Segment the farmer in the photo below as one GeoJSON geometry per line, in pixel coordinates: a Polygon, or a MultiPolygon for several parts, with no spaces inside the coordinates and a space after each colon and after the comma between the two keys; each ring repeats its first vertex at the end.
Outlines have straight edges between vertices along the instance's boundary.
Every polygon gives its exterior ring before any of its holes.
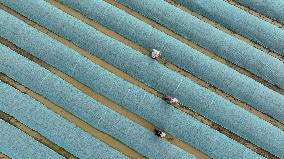
{"type": "Polygon", "coordinates": [[[178,104],[178,100],[175,98],[173,98],[169,96],[165,96],[164,99],[168,104],[170,104],[175,105],[173,104],[178,104]]]}
{"type": "Polygon", "coordinates": [[[160,51],[156,50],[157,49],[152,49],[151,57],[154,59],[155,59],[161,55],[160,51]]]}
{"type": "Polygon", "coordinates": [[[164,138],[166,135],[166,133],[161,130],[155,130],[155,134],[159,137],[164,138]]]}

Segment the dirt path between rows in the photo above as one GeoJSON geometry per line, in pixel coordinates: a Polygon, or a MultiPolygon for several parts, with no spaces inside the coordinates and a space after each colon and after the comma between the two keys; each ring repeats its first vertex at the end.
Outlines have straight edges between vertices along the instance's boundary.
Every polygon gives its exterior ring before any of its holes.
{"type": "Polygon", "coordinates": [[[230,67],[235,70],[242,74],[243,74],[253,79],[271,89],[279,93],[284,95],[284,90],[277,86],[272,84],[265,80],[252,73],[244,68],[241,67],[214,54],[198,45],[179,35],[167,28],[144,16],[122,5],[114,0],[105,0],[105,1],[114,6],[120,9],[121,9],[137,18],[155,28],[167,34],[188,45],[194,49],[215,60],[230,67]]]}
{"type": "Polygon", "coordinates": [[[245,42],[246,43],[264,52],[283,62],[284,62],[284,56],[282,56],[275,52],[245,37],[215,22],[214,21],[207,18],[195,12],[184,6],[180,4],[174,0],[165,0],[169,3],[192,15],[201,20],[220,30],[221,30],[226,33],[237,38],[238,39],[245,42]]]}
{"type": "MultiPolygon", "coordinates": [[[[108,99],[97,93],[92,90],[79,82],[66,75],[61,72],[50,66],[44,62],[32,56],[28,53],[19,53],[22,52],[18,47],[15,51],[30,59],[46,68],[66,81],[70,83],[83,92],[92,97],[96,100],[116,111],[132,120],[146,128],[152,131],[158,128],[157,127],[148,122],[144,119],[134,114],[112,102],[108,99]]],[[[99,65],[120,77],[121,77],[129,81],[133,82],[140,87],[142,87],[146,84],[139,82],[131,77],[125,73],[117,69],[116,68],[100,59],[97,58],[89,53],[63,38],[44,28],[22,16],[17,13],[6,7],[5,9],[12,13],[19,18],[23,20],[28,24],[32,26],[40,31],[45,33],[67,46],[73,49],[81,54],[93,62],[99,65]]],[[[198,157],[205,158],[209,158],[205,155],[191,146],[177,139],[169,134],[167,139],[168,141],[198,157]]],[[[9,43],[11,43],[6,40],[6,46],[11,47],[9,43]]],[[[4,41],[2,37],[2,43],[5,43],[4,41]]],[[[14,45],[13,49],[17,48],[14,45]]]]}
{"type": "MultiPolygon", "coordinates": [[[[24,124],[17,120],[17,119],[2,111],[0,111],[0,119],[1,119],[13,126],[22,131],[39,142],[46,146],[50,148],[54,151],[66,158],[72,159],[76,159],[76,157],[61,147],[60,147],[54,143],[37,132],[33,130],[24,124]]],[[[6,83],[10,83],[13,81],[11,81],[4,75],[0,73],[0,80],[2,80],[6,83]]],[[[14,81],[13,83],[15,84],[14,81]]],[[[0,157],[1,159],[1,155],[0,157]]]]}
{"type": "MultiPolygon", "coordinates": [[[[87,58],[95,63],[100,65],[105,68],[106,68],[118,76],[123,78],[157,96],[161,97],[162,95],[158,92],[151,88],[149,88],[144,84],[134,79],[128,75],[99,59],[94,57],[84,50],[71,43],[49,31],[28,20],[24,21],[37,29],[48,34],[50,36],[54,38],[64,44],[77,51],[87,58]]],[[[176,107],[179,109],[193,116],[199,120],[224,134],[245,145],[248,147],[251,146],[250,148],[258,151],[264,154],[258,147],[255,147],[248,142],[242,139],[236,135],[226,130],[222,127],[197,114],[194,112],[183,107],[176,107]]],[[[105,97],[98,97],[98,95],[93,95],[93,91],[74,81],[71,81],[74,79],[66,79],[69,77],[63,79],[72,84],[76,87],[81,89],[85,93],[97,99],[98,101],[103,99],[105,97]]],[[[126,109],[125,113],[123,110],[118,110],[120,106],[116,107],[117,106],[109,106],[113,104],[106,101],[101,101],[106,103],[106,105],[110,107],[116,111],[130,118],[126,109]]],[[[132,120],[149,129],[152,130],[156,127],[154,126],[149,126],[147,123],[145,126],[145,121],[139,118],[135,119],[131,116],[131,120],[132,120]]],[[[92,26],[105,33],[110,31],[104,27],[100,25],[95,25],[97,26],[92,25],[92,26]]],[[[123,42],[131,46],[135,46],[130,42],[119,36],[114,37],[119,39],[118,40],[123,42]]],[[[75,16],[79,16],[81,20],[86,21],[88,18],[82,16],[79,14],[75,16]]],[[[141,46],[138,51],[140,50],[145,54],[150,54],[144,50],[141,46]]],[[[66,6],[62,6],[66,8],[59,8],[65,11],[69,9],[66,6]]],[[[171,142],[176,142],[170,136],[171,142]]],[[[169,63],[164,63],[168,68],[169,63]]],[[[178,139],[176,144],[182,145],[182,143],[178,143],[178,139]]],[[[51,66],[49,69],[54,70],[51,66]]],[[[165,61],[160,61],[161,64],[165,61]]],[[[195,79],[196,82],[200,79],[195,79]]],[[[194,155],[199,155],[198,152],[194,155]]],[[[248,109],[252,109],[249,106],[248,109]]],[[[191,149],[186,151],[192,151],[191,149]]],[[[114,34],[110,36],[115,36],[114,34]]],[[[46,65],[45,67],[50,67],[46,65]]],[[[197,83],[202,83],[201,81],[197,83]]],[[[211,87],[210,86],[205,87],[211,87]]],[[[54,1],[49,1],[52,2],[54,1]]],[[[74,14],[76,13],[71,13],[74,14]]],[[[175,68],[178,69],[180,68],[175,68]]]]}
{"type": "MultiPolygon", "coordinates": [[[[93,21],[79,13],[53,0],[49,0],[50,3],[67,13],[79,19],[88,24],[96,29],[113,38],[141,52],[146,55],[149,55],[149,52],[147,50],[131,41],[114,32],[103,26],[93,21]]],[[[260,152],[263,156],[264,154],[269,155],[269,152],[265,152],[265,150],[263,150],[255,145],[231,132],[225,129],[221,126],[211,121],[196,113],[191,110],[188,109],[183,106],[176,106],[176,108],[192,116],[193,116],[200,121],[206,124],[232,138],[245,145],[251,149],[254,150],[258,150],[256,151],[260,152]]],[[[134,79],[128,75],[123,73],[116,74],[117,73],[112,70],[114,69],[109,69],[109,67],[104,67],[106,68],[117,75],[144,89],[145,90],[159,97],[160,97],[164,96],[159,92],[154,89],[149,87],[143,83],[138,81],[134,79]]],[[[166,65],[164,66],[169,67],[170,64],[164,61],[159,61],[160,63],[166,65]]],[[[181,69],[177,68],[170,68],[173,70],[177,72],[181,72],[181,69]]],[[[253,108],[249,106],[246,105],[246,108],[252,112],[253,108]]],[[[255,111],[258,115],[262,115],[265,116],[265,114],[261,114],[256,109],[255,111]]],[[[243,106],[245,105],[239,101],[237,102],[238,106],[239,104],[243,106]]],[[[207,84],[207,87],[211,87],[206,82],[202,82],[207,84]]],[[[228,98],[228,94],[222,95],[228,98]]],[[[214,88],[213,91],[215,92],[218,88],[214,88]]],[[[202,80],[198,79],[198,85],[200,82],[202,80]]],[[[197,80],[195,79],[194,79],[195,83],[197,80]]],[[[192,74],[191,77],[192,79],[192,74]]],[[[231,99],[232,101],[232,96],[231,99]]]]}
{"type": "Polygon", "coordinates": [[[270,18],[258,12],[243,5],[239,3],[234,0],[223,0],[227,2],[227,3],[231,3],[230,4],[235,6],[255,16],[259,18],[276,26],[279,28],[284,29],[284,24],[281,23],[275,20],[273,20],[270,18]]]}
{"type": "Polygon", "coordinates": [[[1,151],[0,154],[0,159],[10,159],[10,157],[9,157],[3,153],[1,151]]]}
{"type": "MultiPolygon", "coordinates": [[[[188,78],[198,84],[214,92],[237,105],[260,117],[283,130],[284,130],[284,124],[281,123],[261,112],[255,109],[251,106],[245,103],[238,100],[219,89],[213,86],[191,74],[162,59],[158,57],[157,61],[168,68],[188,78]]],[[[93,27],[106,35],[115,39],[121,42],[142,53],[147,56],[151,55],[146,49],[127,39],[122,36],[95,22],[87,18],[75,11],[57,2],[57,3],[52,0],[48,0],[55,6],[67,13],[79,19],[93,27]]],[[[95,63],[96,63],[113,73],[122,78],[134,84],[155,95],[160,97],[164,96],[161,93],[132,77],[100,59],[96,59],[86,51],[77,49],[78,52],[83,51],[82,55],[86,57],[95,63]]]]}
{"type": "MultiPolygon", "coordinates": [[[[125,145],[111,136],[100,131],[90,125],[86,122],[77,117],[51,102],[46,99],[42,96],[23,86],[19,83],[10,78],[4,74],[0,72],[0,80],[12,86],[22,92],[30,96],[38,101],[44,105],[49,109],[63,117],[85,131],[93,136],[109,145],[115,149],[121,152],[130,157],[135,158],[144,158],[143,156],[138,153],[134,150],[125,145]]],[[[50,149],[55,149],[57,145],[49,145],[48,147],[52,148],[50,149]]],[[[54,72],[58,71],[50,67],[49,70],[54,70],[50,72],[54,72]]],[[[84,88],[85,91],[89,91],[88,88],[84,88]]],[[[62,75],[58,77],[63,77],[67,75],[62,75]]],[[[94,96],[99,96],[95,94],[94,94],[94,96]]],[[[60,150],[58,153],[61,152],[60,150]]]]}

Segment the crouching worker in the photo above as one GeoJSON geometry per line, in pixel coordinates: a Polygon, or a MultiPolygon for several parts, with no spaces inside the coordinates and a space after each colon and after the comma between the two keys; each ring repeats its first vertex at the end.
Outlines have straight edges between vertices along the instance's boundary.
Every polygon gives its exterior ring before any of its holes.
{"type": "Polygon", "coordinates": [[[151,57],[154,59],[155,59],[161,55],[160,51],[156,50],[157,49],[152,49],[151,57]]]}
{"type": "Polygon", "coordinates": [[[168,104],[170,104],[175,105],[173,104],[178,104],[178,100],[175,98],[173,98],[169,96],[165,96],[164,99],[168,104]]]}
{"type": "Polygon", "coordinates": [[[155,135],[157,135],[157,136],[162,138],[166,137],[166,133],[161,130],[155,130],[155,135]]]}

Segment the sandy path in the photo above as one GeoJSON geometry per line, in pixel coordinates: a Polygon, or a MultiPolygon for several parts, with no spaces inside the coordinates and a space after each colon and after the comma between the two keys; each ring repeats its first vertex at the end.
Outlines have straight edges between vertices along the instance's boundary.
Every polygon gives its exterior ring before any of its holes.
{"type": "MultiPolygon", "coordinates": [[[[206,82],[191,74],[164,60],[160,58],[158,58],[158,62],[162,64],[180,74],[188,78],[198,84],[214,92],[228,100],[239,106],[256,115],[282,130],[284,130],[284,124],[281,123],[269,116],[255,109],[250,105],[241,101],[240,101],[232,96],[224,92],[218,88],[209,84],[206,82]]],[[[109,36],[114,38],[143,53],[146,55],[150,54],[147,50],[136,44],[133,44],[133,42],[125,42],[127,39],[109,30],[105,32],[106,28],[104,27],[105,28],[99,31],[103,32],[109,36]]],[[[112,0],[106,0],[106,1],[115,6],[128,12],[134,12],[134,11],[131,10],[112,0]]],[[[96,22],[89,22],[91,23],[87,22],[92,20],[87,20],[89,21],[83,21],[85,22],[94,27],[96,26],[91,24],[96,22]]],[[[279,93],[284,94],[283,90],[279,88],[279,93]]],[[[132,15],[135,14],[139,14],[135,12],[132,15]]],[[[145,19],[145,17],[144,17],[140,19],[145,19]]],[[[101,28],[95,28],[99,30],[101,28]]],[[[140,14],[136,16],[141,16],[140,14]]],[[[151,20],[147,20],[145,21],[149,21],[151,20]]],[[[155,24],[158,25],[160,24],[155,24]]]]}
{"type": "MultiPolygon", "coordinates": [[[[28,127],[13,117],[8,114],[7,114],[4,112],[0,111],[0,118],[11,125],[12,125],[22,131],[36,140],[46,146],[50,148],[59,154],[65,157],[66,158],[75,159],[76,157],[61,147],[60,147],[54,143],[37,132],[28,127]]],[[[14,85],[14,82],[7,78],[5,75],[1,74],[0,75],[0,79],[6,83],[13,83],[14,85]]],[[[20,91],[24,91],[25,89],[23,88],[22,90],[22,87],[20,91]]],[[[1,159],[1,154],[0,157],[1,159]]]]}
{"type": "MultiPolygon", "coordinates": [[[[143,126],[151,131],[153,131],[158,128],[152,124],[148,122],[144,119],[132,113],[120,106],[114,103],[110,100],[99,94],[95,92],[86,86],[77,81],[73,79],[67,75],[52,67],[43,61],[35,57],[14,45],[10,42],[2,38],[0,38],[1,43],[9,47],[20,54],[39,64],[71,84],[86,94],[98,101],[123,115],[127,117],[133,121],[143,126]]],[[[5,10],[24,21],[28,24],[41,31],[45,33],[67,46],[73,49],[93,62],[99,65],[120,77],[142,88],[148,87],[145,84],[136,80],[127,74],[119,70],[111,65],[100,59],[92,55],[86,51],[80,48],[71,42],[61,37],[42,27],[35,23],[20,15],[14,11],[4,6],[5,10]]],[[[207,156],[203,153],[189,145],[177,139],[173,135],[168,134],[167,140],[173,144],[194,155],[201,158],[207,158],[207,156]]],[[[150,92],[151,93],[154,91],[150,92]]]]}
{"type": "MultiPolygon", "coordinates": [[[[9,42],[9,41],[5,40],[5,44],[1,42],[3,44],[9,47],[20,54],[28,58],[32,61],[44,67],[53,73],[71,84],[89,96],[119,113],[125,116],[131,120],[141,125],[151,131],[153,131],[159,128],[137,115],[131,112],[119,105],[113,102],[107,98],[94,91],[88,87],[70,77],[37,58],[33,56],[9,42]]],[[[206,155],[197,150],[191,146],[177,139],[173,136],[169,134],[168,135],[167,140],[173,144],[198,157],[203,158],[208,158],[206,155]]],[[[74,123],[78,126],[78,125],[82,125],[82,127],[80,126],[84,130],[88,129],[88,131],[86,132],[93,131],[94,128],[90,128],[91,126],[83,121],[73,121],[74,116],[66,112],[60,112],[64,110],[62,110],[57,106],[50,102],[48,102],[44,104],[49,104],[48,108],[61,115],[59,112],[64,113],[65,117],[62,115],[63,117],[74,123]],[[52,109],[60,109],[61,110],[54,110],[52,109]],[[73,118],[71,119],[69,120],[69,118],[73,118]]],[[[130,156],[135,157],[142,158],[142,156],[138,156],[134,154],[133,150],[127,150],[126,147],[129,149],[126,145],[120,149],[116,147],[122,146],[117,143],[112,141],[114,139],[110,139],[105,136],[106,135],[100,134],[103,132],[96,132],[94,133],[99,133],[99,136],[93,135],[99,138],[105,138],[105,140],[110,140],[106,143],[110,142],[114,143],[114,146],[110,145],[113,147],[130,156]],[[123,151],[127,151],[127,153],[125,152],[123,151]],[[131,153],[130,155],[128,154],[131,153]]],[[[81,119],[76,119],[79,120],[81,119]]]]}
{"type": "Polygon", "coordinates": [[[10,157],[9,157],[3,153],[0,152],[0,159],[10,159],[10,157]]]}
{"type": "MultiPolygon", "coordinates": [[[[218,89],[218,88],[212,86],[192,75],[167,62],[161,59],[157,60],[162,64],[175,71],[187,77],[197,83],[205,87],[231,101],[237,105],[238,105],[255,114],[260,117],[265,119],[273,124],[275,124],[284,130],[284,126],[283,124],[276,121],[272,118],[262,113],[251,107],[251,106],[241,102],[218,89]]],[[[125,38],[118,34],[99,24],[91,20],[77,12],[53,0],[49,0],[49,2],[65,12],[83,21],[96,29],[113,38],[124,43],[129,46],[141,52],[146,55],[150,55],[148,51],[142,47],[125,38]]],[[[227,130],[223,130],[225,128],[219,128],[222,127],[218,125],[198,114],[188,109],[183,106],[177,106],[175,107],[179,109],[184,112],[185,112],[190,115],[193,116],[199,120],[217,130],[221,130],[224,132],[222,133],[227,134],[231,137],[235,139],[236,138],[240,138],[235,135],[236,134],[231,133],[227,130]]],[[[155,95],[159,97],[163,97],[163,94],[148,86],[143,83],[140,82],[126,74],[122,72],[118,73],[117,71],[113,71],[114,68],[109,69],[109,67],[104,67],[107,69],[112,72],[118,76],[127,80],[134,84],[155,95]]],[[[247,141],[243,140],[245,141],[239,141],[245,143],[249,142],[247,141]]]]}
{"type": "MultiPolygon", "coordinates": [[[[140,82],[109,64],[89,54],[89,53],[70,42],[47,30],[40,27],[41,26],[36,26],[43,30],[49,35],[63,43],[73,49],[77,51],[90,60],[96,63],[105,68],[111,72],[122,78],[127,80],[132,83],[157,96],[162,97],[163,95],[154,89],[147,86],[143,83],[140,82]]],[[[60,9],[69,14],[81,20],[90,25],[109,36],[114,38],[139,51],[147,55],[149,55],[148,51],[142,47],[132,42],[116,33],[97,23],[89,19],[77,12],[53,0],[50,0],[49,2],[60,9]]],[[[269,155],[269,153],[265,151],[253,144],[248,141],[225,129],[221,126],[188,109],[183,106],[174,106],[184,112],[194,117],[200,121],[208,125],[224,134],[233,139],[241,143],[251,149],[255,151],[257,150],[260,154],[265,155],[269,155]]],[[[240,102],[214,87],[188,73],[165,61],[160,60],[159,58],[159,62],[172,69],[177,72],[183,71],[187,76],[191,77],[194,81],[219,94],[226,98],[237,103],[234,104],[240,105],[250,111],[260,116],[264,116],[268,121],[272,121],[277,124],[279,123],[273,121],[273,119],[258,111],[254,109],[250,106],[240,102]]],[[[186,148],[186,144],[184,145],[180,143],[177,146],[182,148],[187,151],[194,154],[190,149],[186,148]]],[[[170,137],[172,143],[174,139],[170,137]]],[[[110,107],[113,109],[115,107],[110,107]]],[[[142,122],[140,125],[144,124],[142,122]]],[[[146,125],[142,126],[147,127],[146,125]]]]}
{"type": "MultiPolygon", "coordinates": [[[[284,130],[284,125],[271,117],[255,109],[250,105],[239,100],[217,88],[200,79],[193,75],[162,59],[158,57],[157,61],[161,64],[186,77],[198,84],[214,92],[235,104],[241,107],[254,114],[276,126],[283,130],[284,130]]],[[[150,52],[146,50],[146,49],[135,43],[114,32],[103,26],[97,23],[77,12],[53,0],[49,0],[50,3],[67,13],[79,19],[93,27],[106,35],[115,39],[148,56],[150,55],[150,52]]],[[[160,97],[164,96],[161,93],[139,81],[133,78],[127,74],[106,63],[104,64],[98,64],[120,77],[134,84],[155,95],[160,97]]],[[[192,111],[191,110],[190,115],[195,114],[197,115],[192,115],[201,121],[207,120],[192,111]]],[[[93,61],[90,55],[83,53],[81,54],[93,61]]],[[[93,62],[97,63],[96,61],[93,62]]]]}
{"type": "MultiPolygon", "coordinates": [[[[54,0],[49,0],[49,3],[53,4],[53,5],[76,18],[81,20],[86,23],[103,33],[141,52],[146,55],[151,54],[146,49],[129,40],[118,34],[99,24],[95,22],[81,14],[59,3],[54,0]]],[[[197,83],[207,88],[240,106],[257,115],[262,117],[271,122],[283,128],[284,130],[284,125],[276,121],[272,118],[260,112],[248,105],[239,101],[218,89],[218,88],[211,86],[205,82],[173,65],[166,61],[159,58],[158,61],[162,64],[171,69],[187,77],[197,83]]],[[[246,140],[227,130],[221,126],[209,120],[187,108],[181,105],[182,106],[174,106],[178,109],[194,117],[200,121],[219,131],[224,134],[233,139],[241,143],[254,151],[258,151],[261,155],[268,156],[274,156],[269,153],[246,140]]],[[[155,95],[159,97],[163,97],[163,94],[131,77],[123,72],[119,73],[108,67],[104,67],[118,76],[127,80],[134,84],[155,95]]]]}
{"type": "Polygon", "coordinates": [[[239,39],[256,48],[278,59],[283,62],[284,62],[284,57],[275,52],[256,43],[239,34],[234,32],[219,24],[197,13],[193,12],[193,11],[186,7],[185,7],[174,0],[165,0],[169,3],[185,11],[210,25],[213,26],[218,29],[221,30],[226,33],[239,39]]]}
{"type": "Polygon", "coordinates": [[[277,86],[274,85],[265,80],[250,72],[245,69],[222,58],[214,54],[198,45],[179,35],[172,31],[148,18],[143,16],[136,12],[120,4],[113,0],[104,0],[107,2],[118,8],[122,9],[123,10],[144,22],[161,31],[173,37],[195,49],[209,57],[221,63],[226,65],[243,74],[253,79],[271,89],[279,93],[284,95],[284,91],[277,86]]]}
{"type": "Polygon", "coordinates": [[[234,0],[224,0],[224,1],[233,5],[243,10],[244,10],[249,13],[261,19],[263,19],[263,20],[268,22],[280,28],[284,29],[284,24],[281,23],[275,20],[273,20],[264,15],[253,10],[239,3],[234,0]]]}
{"type": "MultiPolygon", "coordinates": [[[[50,36],[54,38],[73,49],[79,52],[84,56],[114,73],[118,76],[123,78],[157,96],[161,97],[162,94],[140,82],[136,80],[103,61],[94,57],[84,50],[76,46],[70,42],[62,38],[43,28],[32,22],[28,22],[25,19],[25,22],[33,26],[37,29],[48,34],[50,36]]],[[[204,123],[221,132],[239,142],[256,151],[258,151],[263,155],[265,155],[265,152],[261,152],[262,150],[256,146],[241,138],[218,125],[199,115],[192,111],[181,106],[179,107],[177,106],[175,107],[193,116],[204,123]]],[[[172,69],[177,72],[179,72],[183,75],[186,76],[197,83],[215,92],[220,93],[228,99],[232,100],[238,103],[250,111],[254,111],[251,107],[241,103],[233,98],[231,99],[226,94],[203,81],[167,62],[160,59],[159,58],[159,62],[172,69]]],[[[112,37],[116,38],[120,41],[142,52],[147,55],[150,54],[145,49],[130,41],[120,36],[115,33],[111,33],[108,29],[98,24],[79,14],[74,16],[82,20],[90,25],[112,37]]],[[[96,98],[104,104],[122,114],[128,117],[130,113],[126,110],[117,110],[122,108],[109,101],[103,97],[97,94],[85,86],[77,82],[72,79],[64,79],[78,88],[80,87],[83,91],[85,93],[94,98],[96,98]]],[[[130,119],[151,130],[154,130],[155,127],[145,123],[144,119],[139,119],[140,117],[134,119],[130,119]]],[[[186,147],[187,145],[182,146],[183,143],[176,140],[173,137],[169,136],[168,140],[175,144],[177,144],[184,149],[188,149],[186,147]]],[[[69,14],[68,8],[64,7],[63,10],[69,14]]],[[[43,67],[50,67],[49,69],[55,70],[55,69],[47,65],[43,67]]],[[[191,152],[191,148],[186,150],[195,155],[198,155],[191,152]]],[[[69,13],[73,16],[74,12],[69,13]]],[[[49,1],[52,2],[54,5],[54,1],[49,1]]],[[[255,110],[257,114],[259,112],[255,110]]],[[[274,119],[268,119],[270,121],[274,119]]],[[[32,59],[35,60],[34,56],[32,59]]],[[[265,114],[262,115],[265,116],[265,114]]]]}
{"type": "MultiPolygon", "coordinates": [[[[44,105],[49,109],[66,119],[93,136],[109,145],[115,149],[131,157],[138,158],[145,158],[139,154],[112,137],[94,128],[90,125],[79,118],[70,113],[65,111],[65,110],[58,106],[52,103],[40,95],[23,86],[6,75],[2,73],[0,73],[0,80],[17,89],[23,93],[24,93],[30,96],[38,101],[44,105]]],[[[53,149],[53,147],[47,146],[49,147],[53,149]]]]}
{"type": "MultiPolygon", "coordinates": [[[[77,126],[90,134],[94,136],[98,139],[104,142],[112,147],[128,156],[135,158],[144,158],[143,156],[138,153],[134,150],[125,145],[111,136],[100,131],[90,125],[84,121],[49,101],[40,95],[23,86],[17,82],[5,75],[1,73],[0,74],[0,80],[10,85],[40,102],[48,108],[61,116],[66,119],[73,123],[77,126]]],[[[53,73],[64,79],[69,78],[71,78],[70,77],[53,68],[35,57],[32,56],[20,49],[13,45],[13,49],[11,46],[11,42],[9,46],[6,40],[6,46],[8,46],[13,50],[19,52],[17,53],[22,52],[20,54],[39,64],[47,69],[53,73]]],[[[85,86],[84,87],[80,86],[80,90],[84,92],[90,92],[90,89],[85,86]]],[[[78,85],[79,82],[73,80],[66,81],[74,85],[78,85]]],[[[99,95],[95,93],[94,92],[92,96],[97,97],[101,95],[99,95]]],[[[102,99],[100,100],[104,100],[108,101],[106,99],[102,99]]]]}

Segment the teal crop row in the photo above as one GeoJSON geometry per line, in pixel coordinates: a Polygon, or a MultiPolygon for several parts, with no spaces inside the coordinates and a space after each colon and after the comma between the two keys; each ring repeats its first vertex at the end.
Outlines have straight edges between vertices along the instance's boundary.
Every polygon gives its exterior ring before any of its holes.
{"type": "MultiPolygon", "coordinates": [[[[20,130],[7,123],[1,119],[0,120],[0,152],[1,152],[7,155],[12,158],[30,159],[36,156],[37,158],[38,159],[62,159],[65,158],[61,156],[55,152],[44,145],[43,145],[37,141],[20,130]]],[[[1,93],[0,95],[2,95],[2,82],[0,82],[0,89],[1,93]]],[[[0,108],[4,106],[0,101],[0,108]]]]}
{"type": "Polygon", "coordinates": [[[191,10],[227,28],[232,31],[245,37],[261,45],[282,55],[284,55],[284,30],[255,16],[222,0],[198,0],[200,1],[192,0],[177,0],[175,1],[187,7],[191,10]]]}
{"type": "MultiPolygon", "coordinates": [[[[252,79],[200,53],[183,43],[159,31],[123,11],[103,1],[98,1],[86,0],[82,1],[70,0],[58,0],[62,3],[76,10],[97,22],[120,34],[151,51],[151,48],[162,49],[162,58],[163,58],[190,72],[200,78],[242,101],[246,102],[262,112],[266,113],[284,123],[284,96],[266,87],[252,79]]],[[[84,48],[107,61],[115,65],[119,68],[132,75],[142,72],[128,72],[132,70],[135,71],[134,65],[142,62],[139,58],[134,62],[127,59],[128,55],[124,52],[122,59],[123,63],[116,59],[117,64],[114,64],[114,59],[109,57],[114,53],[110,50],[103,50],[107,55],[97,55],[100,50],[90,49],[93,46],[86,46],[73,39],[70,39],[80,46],[85,46],[84,48]],[[131,63],[127,67],[125,67],[127,62],[131,63]],[[119,64],[125,65],[125,66],[119,66],[119,64]]],[[[152,78],[144,75],[138,77],[134,75],[136,78],[145,82],[144,78],[152,78]]],[[[280,69],[280,73],[275,74],[280,77],[279,81],[284,80],[284,71],[282,75],[280,69]]],[[[158,80],[152,80],[146,84],[154,87],[153,84],[158,80]]],[[[115,47],[110,48],[114,49],[115,47]]]]}
{"type": "Polygon", "coordinates": [[[283,76],[284,72],[283,68],[284,64],[279,60],[230,35],[204,22],[184,11],[171,5],[163,0],[142,0],[144,1],[136,0],[116,0],[120,3],[157,22],[187,39],[211,52],[216,55],[233,63],[245,69],[270,82],[283,88],[284,79],[283,76]]]}
{"type": "MultiPolygon", "coordinates": [[[[0,67],[0,71],[11,74],[20,82],[38,91],[46,98],[57,104],[66,110],[77,116],[101,131],[111,135],[139,152],[149,158],[173,158],[190,159],[195,157],[165,140],[158,138],[154,133],[131,121],[125,117],[102,105],[73,87],[69,84],[46,70],[22,57],[2,45],[0,49],[2,53],[0,63],[4,67],[8,67],[5,63],[14,63],[15,72],[11,73],[0,67]],[[24,83],[20,78],[25,79],[24,83]],[[23,69],[18,69],[15,67],[20,67],[23,69]],[[15,77],[18,72],[19,77],[15,77]]],[[[6,104],[0,108],[4,111],[14,116],[25,124],[53,141],[70,152],[75,154],[80,158],[126,158],[125,156],[102,143],[74,125],[68,122],[46,108],[42,105],[26,95],[17,92],[7,86],[3,87],[4,92],[0,94],[0,102],[6,104]]]]}
{"type": "MultiPolygon", "coordinates": [[[[71,153],[80,158],[103,158],[107,157],[112,158],[128,158],[112,148],[101,141],[92,136],[76,126],[65,119],[56,114],[47,108],[37,101],[30,97],[1,82],[0,85],[1,92],[0,97],[0,106],[1,110],[9,114],[17,119],[32,129],[36,131],[56,144],[71,153]]],[[[25,58],[13,55],[14,53],[4,50],[1,45],[1,51],[5,51],[5,53],[1,53],[1,58],[9,53],[10,57],[7,56],[3,59],[11,59],[10,63],[11,62],[23,62],[22,66],[25,67],[25,58]]],[[[34,72],[34,75],[38,75],[40,76],[38,72],[34,72]]],[[[0,64],[3,64],[2,59],[0,64]]],[[[32,157],[36,157],[36,153],[35,156],[29,156],[32,157]]]]}
{"type": "MultiPolygon", "coordinates": [[[[279,155],[282,153],[273,147],[280,148],[284,146],[280,141],[284,134],[281,130],[262,120],[256,116],[233,104],[221,97],[178,74],[166,68],[150,58],[128,47],[117,41],[110,38],[87,25],[66,14],[45,2],[35,2],[19,5],[23,6],[26,4],[33,7],[33,11],[37,12],[38,17],[32,19],[83,48],[111,64],[160,91],[166,94],[178,97],[183,104],[188,107],[239,135],[251,141],[261,147],[279,155]],[[40,18],[45,15],[50,15],[45,18],[40,18]],[[273,143],[274,147],[269,143],[273,143]],[[274,134],[273,137],[269,134],[274,134]]],[[[66,57],[61,60],[61,67],[56,67],[61,70],[64,64],[63,71],[93,89],[119,104],[125,106],[129,104],[133,105],[133,100],[138,97],[143,99],[144,93],[139,96],[135,93],[129,93],[132,89],[127,89],[128,85],[125,86],[126,88],[120,90],[121,84],[111,83],[110,79],[106,79],[100,74],[94,73],[91,65],[87,67],[87,64],[76,64],[72,61],[70,65],[73,68],[68,68],[67,62],[62,62],[66,57]],[[94,77],[101,77],[100,84],[93,81],[94,77]],[[130,98],[131,94],[134,97],[130,98]],[[119,90],[116,95],[117,90],[119,90]]],[[[39,51],[32,51],[32,49],[38,49],[38,47],[32,47],[28,52],[43,52],[43,50],[39,51]]],[[[27,34],[18,34],[16,41],[22,36],[26,38],[27,34]]],[[[49,61],[60,61],[56,58],[49,61]]],[[[19,47],[24,48],[26,44],[19,47]]],[[[52,51],[44,51],[48,53],[52,51]]],[[[31,18],[34,14],[30,16],[27,14],[31,18]]],[[[140,100],[138,103],[142,104],[140,100]]]]}
{"type": "Polygon", "coordinates": [[[284,1],[282,0],[245,0],[234,0],[237,2],[243,5],[256,11],[257,12],[266,16],[283,24],[284,24],[284,1]]]}
{"type": "MultiPolygon", "coordinates": [[[[1,21],[10,27],[0,27],[7,29],[13,29],[13,32],[0,30],[1,37],[6,32],[5,37],[20,47],[45,61],[54,67],[60,70],[116,103],[147,120],[158,127],[175,136],[179,139],[189,144],[212,157],[227,158],[262,158],[244,146],[213,129],[203,124],[190,116],[171,106],[159,98],[103,69],[80,55],[76,52],[29,26],[23,22],[8,14],[1,13],[1,21]]],[[[14,62],[10,62],[14,58],[8,59],[4,58],[0,58],[1,62],[0,69],[9,76],[58,105],[71,112],[79,112],[80,105],[85,108],[90,103],[84,104],[86,98],[78,99],[78,94],[65,96],[65,94],[76,91],[62,80],[45,70],[34,64],[26,59],[19,60],[14,62]]]]}

